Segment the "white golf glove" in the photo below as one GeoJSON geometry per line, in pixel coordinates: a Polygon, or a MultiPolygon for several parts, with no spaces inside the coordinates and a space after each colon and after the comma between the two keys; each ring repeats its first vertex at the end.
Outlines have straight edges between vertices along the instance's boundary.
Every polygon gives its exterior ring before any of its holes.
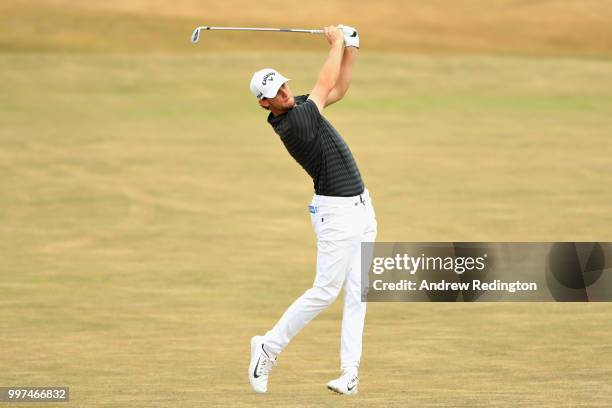
{"type": "Polygon", "coordinates": [[[354,47],[359,48],[359,37],[358,33],[356,29],[352,27],[340,24],[338,27],[341,29],[344,35],[344,43],[345,47],[354,47]]]}

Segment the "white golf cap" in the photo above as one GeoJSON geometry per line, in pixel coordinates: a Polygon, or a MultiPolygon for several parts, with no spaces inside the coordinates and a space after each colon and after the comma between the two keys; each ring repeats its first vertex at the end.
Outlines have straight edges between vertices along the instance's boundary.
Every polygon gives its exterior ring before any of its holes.
{"type": "Polygon", "coordinates": [[[258,99],[275,97],[280,87],[285,83],[290,80],[282,75],[276,70],[269,68],[265,68],[258,71],[253,74],[250,84],[250,90],[258,99]]]}

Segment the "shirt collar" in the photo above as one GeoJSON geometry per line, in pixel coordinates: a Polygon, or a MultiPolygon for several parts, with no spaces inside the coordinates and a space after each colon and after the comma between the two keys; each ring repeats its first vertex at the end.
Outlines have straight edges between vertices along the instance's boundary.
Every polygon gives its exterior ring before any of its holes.
{"type": "Polygon", "coordinates": [[[275,116],[270,112],[267,119],[268,123],[269,123],[273,126],[274,126],[280,123],[284,118],[290,110],[278,116],[275,116]]]}
{"type": "MultiPolygon", "coordinates": [[[[291,110],[290,108],[290,110],[276,117],[270,112],[267,119],[268,123],[270,123],[273,127],[279,124],[286,116],[291,110]]],[[[294,96],[295,102],[295,103],[294,107],[306,101],[308,97],[308,94],[304,95],[294,96]]]]}

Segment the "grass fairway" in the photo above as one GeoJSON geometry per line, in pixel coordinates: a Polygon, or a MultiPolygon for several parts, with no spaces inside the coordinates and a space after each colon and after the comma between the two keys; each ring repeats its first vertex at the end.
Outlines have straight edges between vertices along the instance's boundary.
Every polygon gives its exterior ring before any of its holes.
{"type": "Polygon", "coordinates": [[[16,52],[119,52],[177,51],[184,52],[239,51],[248,52],[300,50],[320,50],[319,44],[309,35],[248,34],[240,33],[205,33],[201,44],[195,49],[187,39],[196,25],[225,26],[299,27],[314,28],[332,24],[350,24],[360,29],[363,50],[382,52],[415,52],[438,55],[471,53],[564,56],[609,57],[612,53],[612,24],[612,4],[607,0],[428,0],[380,0],[375,4],[345,0],[312,0],[293,4],[289,2],[265,5],[248,0],[227,0],[223,2],[206,0],[91,0],[84,1],[63,0],[3,0],[0,4],[0,49],[16,52]]]}
{"type": "Polygon", "coordinates": [[[324,312],[289,345],[272,374],[268,396],[253,395],[247,381],[249,338],[268,329],[292,301],[311,285],[314,276],[315,240],[306,206],[312,194],[311,181],[285,151],[247,89],[250,76],[258,67],[273,66],[289,77],[296,94],[310,90],[326,50],[309,36],[209,36],[197,49],[187,42],[194,24],[221,24],[312,27],[335,22],[352,23],[360,29],[364,46],[348,97],[324,112],[350,145],[373,197],[382,241],[612,241],[612,52],[609,2],[597,0],[537,1],[491,0],[384,1],[379,4],[313,1],[296,9],[293,4],[265,5],[240,0],[229,2],[114,0],[5,0],[0,8],[0,386],[70,386],[71,402],[57,407],[300,407],[304,406],[399,407],[609,407],[612,394],[611,304],[501,303],[451,304],[369,304],[359,396],[345,399],[327,392],[324,384],[338,374],[341,300],[324,312]]]}
{"type": "MultiPolygon", "coordinates": [[[[305,206],[311,194],[310,183],[273,134],[246,88],[251,70],[263,65],[275,65],[293,79],[292,88],[306,91],[323,56],[316,54],[294,54],[290,56],[215,54],[203,56],[171,55],[104,56],[3,55],[0,72],[5,80],[1,97],[0,202],[0,328],[0,385],[70,385],[73,406],[95,407],[214,406],[349,406],[509,406],[607,406],[612,391],[609,304],[369,304],[360,397],[347,401],[328,393],[323,384],[337,373],[340,302],[317,318],[286,350],[273,374],[269,396],[253,396],[246,380],[249,337],[271,326],[286,306],[313,281],[315,243],[305,206]]],[[[380,240],[612,240],[611,189],[612,63],[607,61],[476,57],[423,57],[381,54],[362,56],[349,97],[326,113],[351,145],[374,198],[379,220],[380,240]]]]}

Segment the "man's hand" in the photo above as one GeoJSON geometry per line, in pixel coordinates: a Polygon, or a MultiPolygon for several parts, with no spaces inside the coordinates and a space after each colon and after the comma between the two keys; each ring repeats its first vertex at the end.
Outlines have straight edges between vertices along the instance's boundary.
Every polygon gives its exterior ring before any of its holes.
{"type": "Polygon", "coordinates": [[[344,43],[345,47],[352,47],[359,48],[359,37],[358,33],[356,29],[350,26],[342,25],[337,26],[342,30],[344,37],[344,43]]]}
{"type": "Polygon", "coordinates": [[[324,33],[328,42],[329,46],[333,46],[338,43],[344,43],[344,34],[340,27],[334,26],[330,26],[324,27],[324,33]]]}

